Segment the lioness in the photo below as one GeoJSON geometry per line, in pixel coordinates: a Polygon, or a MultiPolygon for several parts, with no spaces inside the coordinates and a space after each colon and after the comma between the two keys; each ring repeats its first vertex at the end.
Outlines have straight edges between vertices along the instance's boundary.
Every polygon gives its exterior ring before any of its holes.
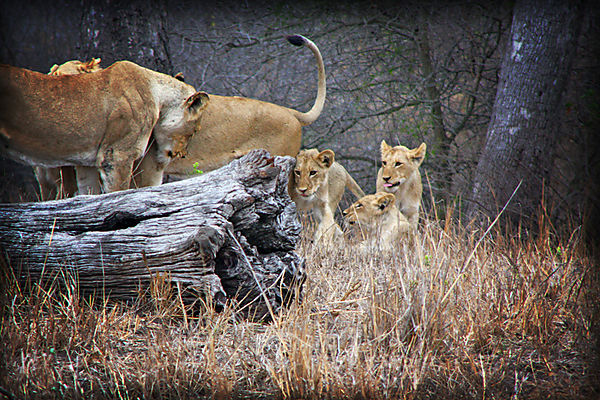
{"type": "MultiPolygon", "coordinates": [[[[301,127],[308,125],[315,121],[322,111],[326,95],[326,81],[323,60],[318,47],[310,40],[300,35],[287,36],[288,41],[297,46],[307,46],[313,53],[317,62],[318,74],[318,84],[316,100],[311,109],[305,113],[292,109],[259,100],[234,96],[221,96],[210,94],[210,101],[202,115],[202,123],[196,135],[190,140],[187,157],[174,160],[167,166],[166,173],[176,179],[190,178],[195,169],[210,171],[218,168],[256,148],[264,148],[274,155],[284,155],[295,156],[301,148],[301,127]]],[[[158,164],[152,160],[156,158],[157,148],[153,143],[147,150],[147,154],[136,167],[132,183],[134,187],[153,186],[161,183],[162,176],[154,171],[158,164]]],[[[63,67],[64,63],[58,68],[59,72],[63,67]]]]}
{"type": "MultiPolygon", "coordinates": [[[[77,191],[77,187],[76,176],[74,167],[49,168],[34,166],[34,172],[39,184],[41,199],[44,200],[67,197],[72,197],[77,191]]],[[[88,73],[100,71],[102,69],[99,65],[101,58],[93,58],[85,63],[78,60],[71,60],[60,65],[54,64],[47,75],[74,75],[82,73],[88,73]]],[[[87,173],[93,174],[97,182],[93,191],[99,193],[100,189],[98,172],[94,168],[93,171],[88,171],[87,173]]],[[[80,168],[80,176],[82,171],[80,168]]]]}
{"type": "MultiPolygon", "coordinates": [[[[318,87],[316,100],[312,108],[306,113],[259,100],[234,96],[221,96],[210,94],[210,101],[203,114],[201,127],[191,140],[188,149],[188,156],[183,159],[177,159],[168,165],[166,173],[173,177],[182,179],[190,177],[194,169],[193,165],[197,162],[197,168],[208,171],[216,169],[256,148],[264,148],[274,155],[286,155],[294,157],[300,151],[302,127],[310,124],[316,120],[322,111],[326,94],[326,84],[323,60],[317,47],[311,40],[299,35],[287,36],[288,41],[297,46],[306,46],[312,51],[317,61],[318,73],[318,87]]],[[[149,168],[145,162],[146,156],[138,170],[142,172],[135,182],[141,187],[149,184],[145,173],[149,168]]],[[[155,151],[152,147],[149,152],[155,151]]]]}
{"type": "Polygon", "coordinates": [[[8,65],[0,65],[0,144],[3,151],[13,158],[29,164],[47,167],[74,166],[99,168],[103,191],[107,192],[129,188],[134,160],[141,157],[152,135],[156,148],[153,172],[162,177],[162,172],[171,159],[184,154],[190,138],[198,127],[201,115],[208,102],[208,95],[172,77],[139,66],[127,61],[120,61],[101,71],[87,74],[52,76],[8,65]]]}
{"type": "Polygon", "coordinates": [[[422,189],[421,176],[419,171],[419,167],[423,161],[426,151],[426,144],[422,143],[419,147],[412,150],[400,145],[395,147],[389,146],[384,139],[381,143],[381,152],[382,166],[378,171],[376,183],[376,188],[378,192],[383,192],[394,193],[396,200],[396,205],[404,216],[408,219],[412,231],[416,230],[419,219],[419,211],[422,195],[422,189]]]}
{"type": "Polygon", "coordinates": [[[344,193],[346,187],[359,198],[364,196],[364,192],[349,174],[344,167],[335,161],[335,155],[333,151],[328,149],[320,152],[316,149],[301,150],[296,157],[296,165],[290,177],[288,188],[289,194],[299,211],[312,211],[318,225],[314,237],[315,242],[323,238],[331,239],[334,235],[341,235],[342,231],[334,220],[335,211],[344,193]]]}
{"type": "MultiPolygon", "coordinates": [[[[74,167],[49,168],[39,167],[34,167],[34,171],[37,179],[40,185],[40,191],[42,200],[52,199],[58,197],[70,197],[77,193],[77,180],[74,167]]],[[[48,75],[75,75],[75,74],[96,72],[103,69],[99,66],[101,58],[92,58],[90,61],[84,62],[77,60],[68,61],[60,65],[54,64],[48,75]]],[[[100,183],[100,177],[97,169],[86,167],[77,167],[77,175],[80,183],[83,187],[78,194],[97,194],[101,192],[100,183]]],[[[160,184],[159,179],[152,180],[147,173],[147,185],[156,185],[160,184]]],[[[183,73],[179,72],[173,77],[183,82],[185,81],[183,73]]],[[[137,187],[134,174],[131,187],[137,187]]],[[[136,162],[135,166],[136,170],[141,159],[136,162]]],[[[147,168],[151,167],[147,161],[147,168]]]]}
{"type": "Polygon", "coordinates": [[[395,205],[397,199],[393,194],[384,192],[377,192],[377,193],[364,196],[342,212],[347,223],[352,226],[355,225],[360,229],[364,247],[377,247],[389,250],[394,249],[403,235],[409,231],[410,225],[407,219],[398,209],[395,205]]]}

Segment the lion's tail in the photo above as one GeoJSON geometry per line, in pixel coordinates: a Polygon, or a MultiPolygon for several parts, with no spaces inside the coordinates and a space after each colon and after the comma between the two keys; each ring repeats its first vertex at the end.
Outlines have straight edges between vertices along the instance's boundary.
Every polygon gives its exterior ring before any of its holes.
{"type": "Polygon", "coordinates": [[[303,127],[312,123],[319,117],[323,109],[326,95],[326,82],[324,64],[321,54],[317,46],[310,40],[300,35],[291,35],[286,38],[292,44],[298,46],[307,46],[313,53],[317,62],[318,72],[318,88],[316,100],[312,108],[307,112],[302,112],[292,109],[295,116],[303,127]]]}

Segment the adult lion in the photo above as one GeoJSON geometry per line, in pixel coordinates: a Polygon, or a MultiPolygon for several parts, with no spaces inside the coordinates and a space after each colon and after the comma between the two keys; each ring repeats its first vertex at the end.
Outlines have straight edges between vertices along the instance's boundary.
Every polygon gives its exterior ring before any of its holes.
{"type": "MultiPolygon", "coordinates": [[[[37,166],[33,166],[34,172],[40,187],[40,194],[41,200],[49,200],[59,198],[71,197],[75,195],[77,191],[77,184],[75,168],[71,166],[58,168],[48,168],[37,166]]],[[[71,60],[60,65],[54,64],[47,75],[71,75],[96,72],[102,69],[99,65],[101,60],[100,58],[92,58],[91,60],[84,62],[77,60],[71,60]]],[[[83,167],[79,167],[80,174],[80,179],[84,179],[81,175],[83,173],[92,175],[95,181],[93,192],[100,192],[100,182],[98,173],[96,169],[92,171],[84,171],[83,167]]],[[[90,180],[89,176],[86,180],[90,180]]]]}
{"type": "MultiPolygon", "coordinates": [[[[288,155],[294,157],[300,151],[302,127],[310,124],[318,118],[322,111],[326,95],[326,80],[323,59],[317,46],[310,40],[300,35],[287,36],[288,41],[297,46],[307,46],[313,53],[317,62],[318,76],[317,98],[309,112],[303,112],[259,100],[234,96],[222,96],[210,94],[210,101],[203,113],[201,126],[189,142],[187,157],[174,160],[167,166],[166,173],[178,179],[190,178],[195,169],[209,171],[218,168],[256,148],[264,148],[274,155],[288,155]]],[[[154,161],[158,152],[157,145],[153,144],[147,149],[147,153],[135,169],[133,186],[138,187],[159,185],[162,181],[162,175],[156,173],[155,168],[161,166],[154,161]]],[[[55,71],[60,73],[62,69],[70,66],[65,63],[55,71]]]]}
{"type": "Polygon", "coordinates": [[[127,61],[120,61],[101,71],[87,74],[52,76],[8,65],[0,65],[0,148],[11,157],[31,165],[48,167],[73,166],[91,167],[99,169],[103,190],[107,192],[129,188],[134,161],[142,156],[152,135],[156,151],[152,161],[152,173],[162,176],[162,172],[171,159],[184,154],[190,138],[198,127],[201,115],[208,102],[208,95],[172,77],[139,66],[127,61]]]}
{"type": "MultiPolygon", "coordinates": [[[[319,50],[313,42],[301,35],[287,36],[288,41],[297,46],[306,46],[314,53],[318,69],[318,88],[315,103],[308,112],[303,112],[259,100],[234,96],[221,96],[210,94],[210,101],[203,114],[202,125],[190,142],[187,157],[175,160],[167,166],[166,173],[180,179],[190,177],[195,167],[207,172],[216,169],[256,148],[264,148],[274,155],[286,155],[294,157],[299,152],[301,144],[302,127],[310,124],[318,118],[322,111],[326,95],[326,81],[323,60],[319,50]]],[[[136,172],[136,184],[141,187],[161,183],[152,181],[147,178],[152,176],[152,165],[147,165],[147,155],[136,172]]],[[[154,146],[149,150],[149,155],[156,151],[154,146]]]]}

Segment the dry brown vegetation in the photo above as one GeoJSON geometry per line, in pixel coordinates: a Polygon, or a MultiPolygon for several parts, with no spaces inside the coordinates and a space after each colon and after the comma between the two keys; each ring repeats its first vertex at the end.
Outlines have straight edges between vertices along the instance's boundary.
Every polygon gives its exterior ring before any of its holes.
{"type": "Polygon", "coordinates": [[[587,398],[594,395],[590,386],[591,345],[590,320],[585,301],[586,275],[593,265],[580,242],[578,229],[561,241],[547,227],[534,239],[473,231],[454,222],[444,223],[428,216],[423,220],[419,239],[412,244],[402,244],[395,254],[359,253],[352,244],[333,249],[313,246],[305,237],[299,246],[309,268],[302,299],[268,325],[238,319],[230,308],[218,314],[200,300],[194,307],[184,306],[165,278],[158,278],[148,293],[128,305],[78,295],[76,278],[69,277],[67,286],[18,285],[5,268],[1,326],[0,386],[5,397],[46,398],[462,398],[468,399],[587,398]]]}

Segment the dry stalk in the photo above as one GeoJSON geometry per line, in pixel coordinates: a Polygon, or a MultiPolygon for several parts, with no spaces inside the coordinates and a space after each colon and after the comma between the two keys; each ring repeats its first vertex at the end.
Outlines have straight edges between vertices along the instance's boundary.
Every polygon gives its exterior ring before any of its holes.
{"type": "Polygon", "coordinates": [[[286,398],[463,398],[467,399],[544,397],[585,398],[587,365],[585,353],[590,344],[589,321],[581,307],[584,274],[593,264],[578,244],[578,230],[560,244],[560,251],[547,240],[536,243],[518,236],[489,238],[493,223],[479,239],[458,224],[424,219],[418,239],[399,245],[397,253],[359,252],[351,244],[337,247],[316,247],[304,236],[298,250],[306,257],[309,268],[302,302],[297,302],[285,312],[273,316],[275,323],[261,324],[235,319],[235,310],[227,308],[220,313],[200,298],[193,308],[184,306],[179,290],[168,283],[168,276],[156,276],[152,286],[133,303],[116,303],[105,297],[84,297],[78,292],[77,277],[68,275],[43,283],[24,284],[4,269],[1,322],[0,389],[20,398],[203,398],[207,397],[286,398]]]}

